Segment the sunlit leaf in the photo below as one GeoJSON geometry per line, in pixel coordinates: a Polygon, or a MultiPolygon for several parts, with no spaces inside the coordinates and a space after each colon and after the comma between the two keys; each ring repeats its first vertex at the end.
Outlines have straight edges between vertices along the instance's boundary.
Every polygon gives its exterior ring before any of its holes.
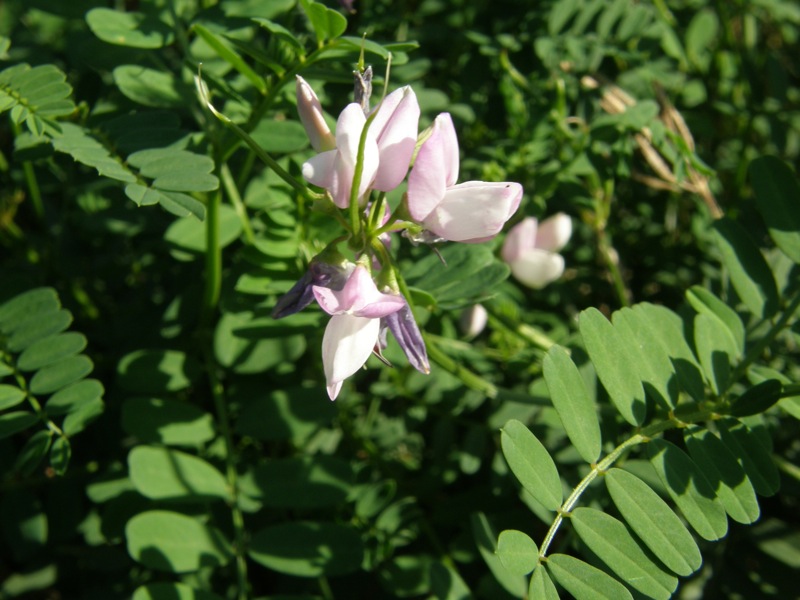
{"type": "Polygon", "coordinates": [[[517,598],[523,598],[526,589],[525,580],[522,576],[509,572],[498,557],[496,544],[497,534],[491,524],[483,513],[478,512],[471,515],[470,521],[473,538],[483,559],[498,582],[508,593],[517,598]]]}
{"type": "Polygon", "coordinates": [[[578,600],[634,600],[627,588],[606,573],[574,557],[563,554],[554,554],[549,556],[545,564],[548,571],[556,581],[578,600]]]}
{"type": "Polygon", "coordinates": [[[143,442],[182,446],[199,446],[215,438],[214,421],[210,414],[191,403],[175,400],[152,398],[130,398],[123,402],[121,420],[123,429],[143,442]]]}
{"type": "Polygon", "coordinates": [[[95,8],[86,13],[86,21],[93,33],[102,40],[108,43],[123,46],[150,49],[160,48],[172,43],[174,37],[172,28],[167,24],[153,16],[138,12],[127,12],[105,8],[95,8]]]}
{"type": "Polygon", "coordinates": [[[526,426],[517,420],[509,420],[501,430],[501,445],[503,453],[512,471],[523,487],[547,509],[554,511],[560,507],[563,496],[561,482],[555,463],[544,446],[526,426]]]}
{"type": "Polygon", "coordinates": [[[601,451],[601,435],[596,405],[589,396],[577,367],[564,349],[554,345],[548,352],[543,362],[544,377],[554,406],[570,439],[586,462],[592,463],[596,461],[601,451]]]}
{"type": "Polygon", "coordinates": [[[232,553],[231,545],[218,530],[193,518],[179,513],[162,510],[153,510],[138,514],[128,521],[125,530],[128,552],[132,558],[149,568],[158,570],[178,573],[193,572],[205,567],[215,567],[224,565],[230,560],[232,553]]]}
{"type": "Polygon", "coordinates": [[[591,308],[582,312],[579,318],[579,328],[589,355],[599,378],[617,409],[625,420],[634,425],[642,424],[645,416],[646,407],[643,389],[636,367],[638,360],[633,349],[622,335],[598,310],[591,308]]]}
{"type": "Polygon", "coordinates": [[[624,582],[648,598],[669,600],[677,586],[679,580],[661,566],[656,556],[648,552],[630,532],[624,524],[612,516],[593,508],[579,507],[572,511],[570,519],[583,542],[624,582]]]}
{"type": "Polygon", "coordinates": [[[708,430],[699,428],[686,429],[684,437],[688,452],[708,480],[728,515],[737,522],[748,524],[759,519],[760,511],[755,491],[744,470],[730,450],[718,437],[708,430]]]}
{"type": "Polygon", "coordinates": [[[529,585],[528,596],[531,600],[535,599],[546,600],[559,600],[558,592],[555,586],[552,582],[545,568],[537,568],[533,573],[529,585]]]}
{"type": "Polygon", "coordinates": [[[699,568],[702,562],[702,557],[696,542],[677,516],[651,488],[637,477],[623,470],[615,468],[608,471],[604,479],[613,501],[627,523],[640,539],[670,570],[681,576],[688,576],[699,568]]]}
{"type": "Polygon", "coordinates": [[[503,565],[510,573],[520,576],[528,575],[536,566],[538,561],[538,548],[535,542],[525,533],[515,530],[504,530],[499,535],[496,552],[503,565]]]}
{"type": "Polygon", "coordinates": [[[138,446],[129,452],[128,461],[131,480],[138,491],[143,495],[154,500],[206,501],[212,499],[230,499],[230,491],[225,478],[216,467],[198,457],[180,451],[150,446],[138,446]]]}
{"type": "Polygon", "coordinates": [[[737,350],[737,357],[743,355],[745,346],[745,329],[741,319],[735,311],[710,291],[700,286],[692,286],[686,293],[686,298],[689,303],[698,313],[705,314],[715,317],[723,323],[733,338],[735,342],[737,350]]]}
{"type": "Polygon", "coordinates": [[[724,537],[727,532],[727,520],[724,508],[716,499],[716,493],[694,461],[682,450],[673,444],[662,439],[653,439],[647,446],[650,461],[673,499],[689,523],[702,538],[709,540],[716,540],[724,537]]]}

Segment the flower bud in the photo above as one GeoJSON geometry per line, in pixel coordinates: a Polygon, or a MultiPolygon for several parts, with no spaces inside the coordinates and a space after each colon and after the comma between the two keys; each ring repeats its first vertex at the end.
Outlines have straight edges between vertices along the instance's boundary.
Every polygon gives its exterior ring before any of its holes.
{"type": "Polygon", "coordinates": [[[317,96],[308,83],[307,83],[299,74],[296,78],[296,89],[298,112],[302,123],[306,130],[312,146],[317,152],[321,152],[334,149],[337,145],[333,134],[325,121],[321,105],[317,96]]]}

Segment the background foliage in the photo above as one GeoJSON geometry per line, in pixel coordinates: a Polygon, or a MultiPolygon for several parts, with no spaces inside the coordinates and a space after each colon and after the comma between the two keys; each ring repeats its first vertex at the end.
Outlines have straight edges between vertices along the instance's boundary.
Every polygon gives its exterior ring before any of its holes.
{"type": "Polygon", "coordinates": [[[793,169],[800,152],[800,9],[792,2],[577,0],[532,3],[515,1],[355,0],[355,13],[311,0],[144,0],[133,2],[6,0],[0,14],[0,598],[177,598],[579,597],[788,598],[794,594],[800,557],[798,440],[800,193],[793,169]],[[349,100],[362,34],[368,59],[381,75],[392,51],[391,87],[412,83],[421,103],[424,127],[443,109],[453,114],[462,148],[462,178],[519,181],[527,192],[517,219],[565,211],[576,224],[563,279],[537,293],[510,281],[493,244],[442,248],[446,269],[427,247],[404,248],[399,258],[435,365],[427,377],[406,368],[397,347],[386,350],[393,370],[374,362],[348,382],[335,405],[326,399],[319,351],[324,314],[313,309],[279,322],[268,317],[274,304],[336,232],[252,149],[199,103],[192,82],[200,64],[214,104],[294,177],[311,151],[294,109],[294,75],[312,81],[332,119],[349,100]],[[460,312],[478,301],[490,311],[488,329],[471,339],[459,330],[460,312]]]}

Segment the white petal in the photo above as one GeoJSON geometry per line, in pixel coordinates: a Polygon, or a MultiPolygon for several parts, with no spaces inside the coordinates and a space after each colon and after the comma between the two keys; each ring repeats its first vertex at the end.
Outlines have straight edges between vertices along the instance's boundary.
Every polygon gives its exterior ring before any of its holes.
{"type": "Polygon", "coordinates": [[[324,333],[322,344],[322,354],[324,369],[329,390],[354,373],[363,366],[369,357],[377,341],[380,327],[380,319],[374,319],[358,317],[346,314],[339,314],[331,317],[324,333]]]}
{"type": "Polygon", "coordinates": [[[560,277],[563,273],[565,265],[563,256],[538,249],[527,251],[520,259],[509,263],[512,274],[519,282],[534,289],[540,289],[560,277]]]}
{"type": "Polygon", "coordinates": [[[516,183],[508,183],[466,182],[447,189],[444,198],[423,223],[427,229],[448,240],[472,243],[483,241],[496,235],[517,209],[522,195],[522,187],[516,183]]]}
{"type": "Polygon", "coordinates": [[[558,252],[566,245],[572,234],[572,221],[570,217],[563,213],[558,213],[540,222],[536,238],[535,247],[552,252],[558,252]]]}
{"type": "Polygon", "coordinates": [[[502,259],[509,263],[521,257],[523,253],[536,247],[536,243],[538,224],[538,220],[533,217],[527,217],[512,228],[507,234],[502,247],[502,259]]]}
{"type": "Polygon", "coordinates": [[[329,189],[333,179],[334,169],[337,153],[334,149],[319,154],[311,158],[302,165],[302,173],[304,178],[309,182],[323,188],[329,189]]]}
{"type": "MultiPolygon", "coordinates": [[[[349,205],[349,197],[352,186],[352,179],[358,157],[358,152],[361,136],[366,119],[360,106],[355,103],[351,103],[342,111],[337,122],[336,137],[337,148],[339,152],[337,164],[335,168],[338,180],[338,187],[334,197],[338,207],[343,208],[349,205]]],[[[360,199],[371,186],[377,172],[379,161],[378,148],[375,135],[371,128],[367,133],[365,143],[362,174],[358,192],[360,199]]]]}

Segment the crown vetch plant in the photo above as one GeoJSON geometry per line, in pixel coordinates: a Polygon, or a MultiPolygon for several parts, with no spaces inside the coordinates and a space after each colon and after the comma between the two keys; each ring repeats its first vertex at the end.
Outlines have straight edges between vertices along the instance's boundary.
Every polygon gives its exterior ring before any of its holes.
{"type": "Polygon", "coordinates": [[[793,168],[800,158],[799,17],[791,2],[693,2],[691,6],[641,0],[486,3],[282,0],[139,0],[135,2],[4,0],[0,13],[0,598],[200,599],[205,600],[396,598],[466,599],[789,598],[797,596],[800,385],[800,184],[793,168]],[[392,71],[375,77],[366,57],[392,71]]]}

